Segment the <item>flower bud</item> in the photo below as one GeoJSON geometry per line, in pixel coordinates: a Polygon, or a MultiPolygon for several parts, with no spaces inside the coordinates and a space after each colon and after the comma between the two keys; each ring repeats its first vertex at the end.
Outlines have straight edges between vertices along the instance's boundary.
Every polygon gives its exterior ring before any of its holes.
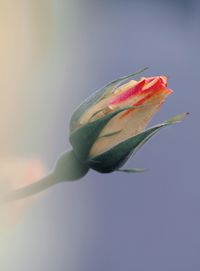
{"type": "Polygon", "coordinates": [[[124,80],[129,79],[132,75],[120,78],[112,82],[99,91],[95,93],[84,102],[75,112],[72,117],[70,126],[71,130],[70,140],[77,158],[99,172],[107,173],[119,169],[126,161],[130,155],[134,153],[153,135],[161,129],[161,128],[179,121],[186,115],[182,114],[162,124],[153,127],[145,131],[145,129],[151,119],[160,108],[167,96],[173,92],[167,87],[167,78],[163,76],[147,77],[149,78],[142,77],[139,81],[131,80],[127,83],[119,86],[124,80]]]}
{"type": "MultiPolygon", "coordinates": [[[[72,116],[70,124],[70,142],[73,148],[72,150],[64,152],[58,159],[52,172],[48,175],[36,182],[34,182],[27,186],[19,188],[0,196],[0,206],[7,204],[13,208],[12,202],[21,199],[25,200],[20,202],[27,202],[25,198],[40,192],[49,187],[63,181],[71,181],[79,179],[86,175],[90,168],[102,173],[107,173],[115,171],[132,172],[141,172],[141,169],[125,169],[121,168],[130,156],[135,154],[151,137],[165,127],[183,120],[188,113],[182,113],[162,123],[146,129],[149,122],[164,102],[167,96],[173,92],[167,87],[167,78],[163,76],[147,77],[149,78],[142,77],[139,81],[131,80],[127,83],[123,84],[125,80],[129,79],[139,73],[135,73],[118,79],[113,81],[86,99],[75,111],[72,116]]],[[[34,161],[29,171],[32,175],[34,167],[34,161]]],[[[16,206],[16,210],[23,210],[22,206],[16,206]]],[[[26,172],[26,167],[21,171],[22,175],[26,172]]],[[[23,184],[17,182],[20,187],[23,184]]]]}

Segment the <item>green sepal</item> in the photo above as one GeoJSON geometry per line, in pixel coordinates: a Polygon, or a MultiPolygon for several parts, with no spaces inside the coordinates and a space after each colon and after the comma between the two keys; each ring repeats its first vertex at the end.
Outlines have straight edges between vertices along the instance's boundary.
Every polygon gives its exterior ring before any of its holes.
{"type": "Polygon", "coordinates": [[[107,115],[92,122],[90,122],[82,126],[73,132],[71,134],[69,140],[77,157],[82,161],[84,162],[88,159],[88,155],[91,148],[94,143],[97,139],[100,133],[107,123],[115,116],[121,112],[133,108],[135,108],[135,106],[129,106],[117,110],[108,114],[107,115]]]}
{"type": "Polygon", "coordinates": [[[124,141],[112,147],[112,148],[105,152],[97,156],[90,158],[88,162],[89,167],[90,167],[95,170],[102,173],[108,173],[116,170],[123,166],[130,156],[135,154],[151,137],[165,127],[179,122],[183,120],[188,113],[183,113],[181,114],[176,116],[166,121],[165,122],[152,127],[143,132],[124,141]]]}
{"type": "Polygon", "coordinates": [[[85,113],[87,109],[96,103],[105,96],[112,92],[112,91],[122,83],[128,79],[141,73],[147,69],[147,67],[140,70],[139,71],[126,76],[121,77],[113,81],[112,81],[102,88],[98,90],[91,95],[85,100],[79,106],[74,112],[72,115],[70,122],[70,131],[73,131],[76,126],[77,123],[81,116],[85,113]]]}

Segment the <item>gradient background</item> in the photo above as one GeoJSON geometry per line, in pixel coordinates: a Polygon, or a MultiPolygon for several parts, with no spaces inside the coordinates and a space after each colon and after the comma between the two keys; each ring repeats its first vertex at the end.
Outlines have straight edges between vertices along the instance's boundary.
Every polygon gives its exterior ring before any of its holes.
{"type": "Polygon", "coordinates": [[[199,168],[199,139],[200,135],[199,120],[200,108],[199,104],[200,94],[199,89],[200,1],[190,0],[112,0],[0,0],[0,147],[1,156],[10,154],[28,157],[38,156],[51,168],[58,155],[69,147],[68,138],[68,125],[71,112],[84,98],[109,81],[123,75],[128,74],[146,66],[150,67],[144,76],[161,75],[169,75],[169,85],[174,91],[152,123],[157,123],[185,110],[192,113],[185,122],[162,132],[154,138],[129,162],[128,166],[149,168],[147,173],[133,175],[118,173],[102,175],[92,171],[80,181],[60,184],[48,190],[41,199],[35,203],[17,227],[0,235],[0,271],[7,271],[56,271],[122,271],[180,271],[200,271],[200,191],[199,168]]]}

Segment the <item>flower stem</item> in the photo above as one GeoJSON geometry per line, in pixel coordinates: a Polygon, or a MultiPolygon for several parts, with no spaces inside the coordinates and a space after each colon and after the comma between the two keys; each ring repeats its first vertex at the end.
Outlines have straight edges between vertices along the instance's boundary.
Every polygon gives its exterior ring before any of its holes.
{"type": "Polygon", "coordinates": [[[11,191],[2,198],[0,198],[0,204],[17,200],[25,198],[29,196],[31,196],[49,188],[50,187],[60,182],[77,180],[81,178],[88,172],[89,168],[87,165],[79,161],[76,157],[73,151],[68,151],[60,155],[57,161],[54,170],[47,176],[38,181],[31,184],[27,186],[11,191]]]}
{"type": "Polygon", "coordinates": [[[2,198],[0,203],[4,203],[13,201],[25,198],[36,194],[54,185],[58,182],[55,177],[53,173],[49,175],[48,175],[38,181],[27,186],[22,187],[18,189],[11,191],[2,198]]]}

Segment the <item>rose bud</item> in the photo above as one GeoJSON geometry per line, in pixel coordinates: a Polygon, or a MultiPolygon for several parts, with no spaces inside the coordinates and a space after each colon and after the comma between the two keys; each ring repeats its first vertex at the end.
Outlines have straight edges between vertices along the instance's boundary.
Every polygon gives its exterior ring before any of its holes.
{"type": "Polygon", "coordinates": [[[185,117],[186,113],[181,114],[163,123],[150,128],[145,131],[145,129],[151,119],[160,108],[167,96],[173,92],[167,86],[167,78],[164,76],[156,76],[147,78],[143,77],[138,81],[132,80],[127,83],[120,86],[118,85],[136,74],[132,75],[120,78],[110,83],[102,89],[91,96],[85,101],[80,106],[74,113],[72,117],[70,126],[71,130],[70,141],[73,147],[74,152],[78,159],[93,169],[100,172],[105,173],[111,172],[115,170],[119,170],[131,155],[133,155],[147,140],[162,128],[169,125],[180,121],[185,117]]]}
{"type": "Polygon", "coordinates": [[[151,119],[160,108],[167,96],[173,92],[167,87],[167,78],[163,76],[147,77],[149,78],[142,77],[139,81],[131,80],[128,83],[122,84],[127,80],[143,71],[144,69],[137,73],[126,76],[113,81],[86,99],[75,111],[72,116],[70,123],[70,142],[72,146],[72,150],[64,152],[58,159],[52,172],[37,182],[9,193],[0,200],[0,204],[24,198],[42,191],[60,182],[77,180],[85,176],[90,168],[102,173],[108,173],[116,170],[126,172],[137,172],[142,170],[136,169],[120,169],[130,156],[135,154],[151,137],[165,127],[183,120],[187,113],[183,113],[174,117],[169,120],[155,126],[145,129],[151,119]]]}

